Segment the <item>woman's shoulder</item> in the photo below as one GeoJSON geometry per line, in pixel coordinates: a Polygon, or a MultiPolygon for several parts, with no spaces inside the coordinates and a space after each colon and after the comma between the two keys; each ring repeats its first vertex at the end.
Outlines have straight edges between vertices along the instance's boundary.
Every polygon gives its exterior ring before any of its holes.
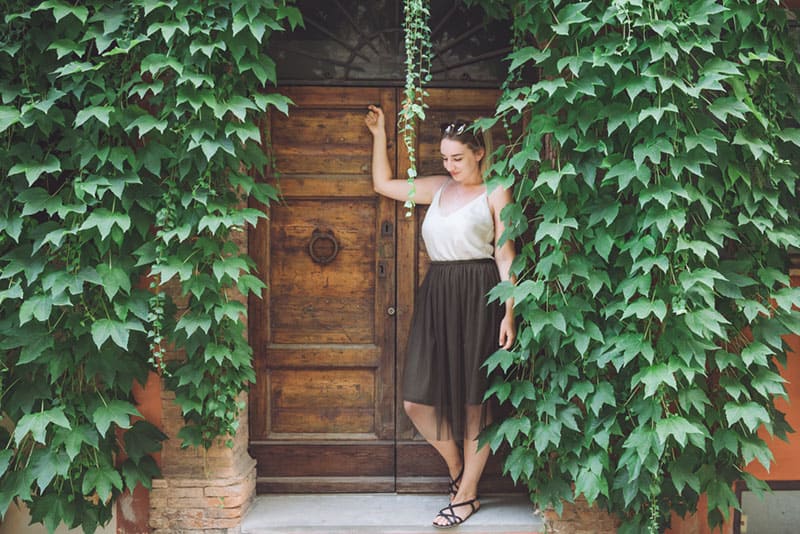
{"type": "Polygon", "coordinates": [[[450,178],[446,175],[430,175],[415,179],[415,187],[416,191],[414,197],[415,204],[431,204],[436,194],[447,182],[450,178]]]}
{"type": "Polygon", "coordinates": [[[499,185],[490,188],[487,184],[486,193],[488,197],[488,202],[493,211],[498,213],[508,204],[512,202],[512,192],[511,188],[505,188],[499,185]]]}

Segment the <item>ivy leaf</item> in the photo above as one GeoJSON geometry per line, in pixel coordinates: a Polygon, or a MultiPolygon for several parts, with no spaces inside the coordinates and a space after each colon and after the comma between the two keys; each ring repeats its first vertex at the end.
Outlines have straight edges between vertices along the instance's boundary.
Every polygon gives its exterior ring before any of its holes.
{"type": "Polygon", "coordinates": [[[61,161],[55,156],[51,154],[42,162],[32,161],[16,164],[9,169],[8,174],[9,176],[17,174],[24,173],[28,185],[32,186],[41,175],[46,173],[51,174],[61,171],[61,161]]]}
{"type": "Polygon", "coordinates": [[[183,74],[184,65],[176,59],[159,53],[152,53],[145,57],[140,64],[140,69],[142,73],[146,72],[154,78],[158,76],[164,69],[168,68],[172,70],[179,76],[183,74]]]}
{"type": "Polygon", "coordinates": [[[97,450],[99,442],[99,436],[94,428],[86,424],[75,427],[71,430],[66,437],[64,442],[66,453],[72,462],[79,454],[84,443],[97,450]]]}
{"type": "Polygon", "coordinates": [[[263,291],[267,286],[261,279],[256,276],[249,274],[241,274],[237,281],[237,288],[239,292],[246,296],[250,293],[252,293],[257,296],[261,295],[263,291]]]}
{"type": "Polygon", "coordinates": [[[102,286],[104,291],[110,300],[112,300],[121,289],[124,294],[129,294],[131,289],[131,281],[128,272],[119,267],[111,267],[104,263],[97,266],[96,270],[102,281],[102,286]]]}
{"type": "Polygon", "coordinates": [[[537,396],[535,388],[532,382],[528,381],[514,381],[512,384],[512,390],[510,398],[512,404],[516,409],[520,405],[522,401],[526,399],[535,400],[537,396]]]}
{"type": "Polygon", "coordinates": [[[768,472],[770,470],[770,466],[774,458],[773,454],[765,442],[757,437],[753,438],[741,440],[741,452],[742,458],[747,464],[757,459],[768,472]]]}
{"type": "Polygon", "coordinates": [[[651,428],[642,426],[635,428],[626,439],[623,445],[623,449],[634,450],[640,461],[643,461],[654,452],[658,452],[661,448],[658,440],[658,436],[655,430],[651,428]]]}
{"type": "Polygon", "coordinates": [[[739,507],[739,501],[735,494],[728,483],[722,479],[712,479],[706,487],[706,494],[708,497],[708,502],[709,510],[719,509],[725,511],[739,507]]]}
{"type": "Polygon", "coordinates": [[[711,403],[706,394],[702,389],[695,387],[690,389],[685,389],[678,392],[679,404],[684,411],[689,412],[692,407],[701,417],[705,415],[705,407],[711,403]]]}
{"type": "Polygon", "coordinates": [[[592,2],[576,2],[574,3],[570,3],[565,7],[559,11],[556,18],[559,24],[551,25],[552,30],[558,35],[569,35],[569,26],[590,20],[590,19],[582,13],[592,2]]]}
{"type": "Polygon", "coordinates": [[[83,24],[85,24],[87,20],[89,12],[87,7],[81,6],[74,6],[62,1],[54,0],[48,0],[40,4],[35,10],[52,9],[53,15],[56,22],[58,22],[65,17],[69,15],[73,16],[83,24]]]}
{"type": "Polygon", "coordinates": [[[599,417],[601,409],[605,405],[616,407],[616,400],[613,387],[609,382],[600,382],[596,387],[594,394],[588,399],[588,405],[593,414],[599,417]]]}
{"type": "Polygon", "coordinates": [[[247,272],[249,269],[245,260],[239,257],[234,256],[216,260],[212,263],[212,270],[217,280],[221,282],[226,275],[235,281],[238,277],[240,272],[243,271],[247,272]]]}
{"type": "Polygon", "coordinates": [[[530,448],[518,446],[520,447],[514,447],[504,463],[504,470],[509,474],[515,482],[523,475],[528,478],[532,477],[535,466],[535,456],[530,448]]]}
{"type": "Polygon", "coordinates": [[[34,362],[46,351],[53,348],[54,344],[54,340],[52,336],[37,336],[22,348],[17,364],[17,365],[21,365],[34,362]]]}
{"type": "Polygon", "coordinates": [[[673,483],[678,492],[682,492],[684,487],[687,485],[697,493],[701,493],[701,484],[699,478],[695,472],[695,461],[694,456],[684,451],[675,462],[669,463],[668,472],[669,472],[673,483]]]}
{"type": "Polygon", "coordinates": [[[121,491],[123,487],[121,476],[117,470],[107,465],[100,465],[102,466],[89,468],[84,476],[81,487],[84,495],[92,495],[95,491],[102,502],[106,502],[111,497],[113,487],[121,491]]]}
{"type": "MultiPolygon", "coordinates": [[[[777,133],[777,137],[785,142],[789,142],[799,147],[800,147],[800,129],[794,128],[785,128],[777,133]]],[[[2,109],[0,106],[0,132],[2,132],[2,109]]]]}
{"type": "Polygon", "coordinates": [[[546,237],[551,237],[556,243],[560,242],[566,228],[578,229],[578,222],[573,218],[568,218],[558,222],[543,222],[539,224],[534,239],[534,243],[537,243],[546,237]]]}
{"type": "Polygon", "coordinates": [[[664,363],[660,363],[655,365],[642,368],[632,379],[632,387],[640,383],[645,385],[644,397],[647,398],[653,395],[663,385],[667,385],[673,389],[677,389],[677,384],[674,376],[674,372],[664,363]]]}
{"type": "Polygon", "coordinates": [[[128,350],[129,334],[129,325],[126,323],[106,318],[94,322],[91,327],[91,334],[94,342],[98,349],[102,348],[102,345],[110,338],[116,345],[125,350],[128,350]]]}
{"type": "Polygon", "coordinates": [[[575,495],[579,495],[583,494],[588,504],[591,506],[601,493],[608,496],[608,481],[601,473],[597,473],[585,468],[581,468],[575,481],[575,487],[574,491],[575,495]]]}
{"type": "Polygon", "coordinates": [[[695,311],[687,312],[684,317],[687,327],[694,333],[701,337],[705,338],[712,334],[716,335],[720,337],[725,337],[724,325],[731,323],[715,309],[705,308],[695,311]]]}
{"type": "Polygon", "coordinates": [[[655,315],[662,322],[667,312],[666,304],[661,299],[656,299],[652,301],[648,299],[638,299],[638,300],[628,305],[624,310],[622,317],[623,320],[628,317],[635,315],[637,319],[644,319],[651,315],[655,315]]]}
{"type": "Polygon", "coordinates": [[[289,105],[293,105],[294,103],[291,99],[283,95],[276,93],[267,94],[259,93],[252,97],[257,109],[261,111],[267,111],[268,106],[272,106],[282,113],[288,116],[289,110],[289,105]]]}
{"type": "Polygon", "coordinates": [[[697,146],[701,146],[706,152],[716,155],[717,153],[717,141],[724,142],[728,141],[722,133],[717,130],[707,128],[693,135],[686,136],[684,140],[687,152],[690,151],[697,146]]]}
{"type": "Polygon", "coordinates": [[[64,408],[60,407],[56,407],[48,410],[26,414],[19,419],[13,433],[14,440],[19,448],[22,442],[22,440],[30,433],[36,443],[46,444],[45,436],[48,428],[51,424],[68,429],[72,428],[64,413],[64,408]]]}
{"type": "Polygon", "coordinates": [[[505,374],[515,363],[516,359],[516,355],[514,352],[503,349],[499,349],[486,359],[482,366],[487,368],[487,372],[491,373],[493,371],[499,366],[505,374]]]}
{"type": "Polygon", "coordinates": [[[87,230],[96,227],[102,239],[106,239],[111,232],[113,226],[117,226],[123,232],[127,232],[130,227],[131,221],[130,216],[125,213],[118,213],[112,212],[105,208],[98,208],[91,213],[79,228],[79,230],[87,230]]]}
{"type": "Polygon", "coordinates": [[[36,448],[33,453],[30,462],[31,475],[35,478],[40,491],[43,492],[56,476],[66,477],[69,471],[70,464],[66,456],[63,452],[57,454],[53,449],[43,448],[36,448]]]}
{"type": "Polygon", "coordinates": [[[677,415],[661,419],[656,422],[656,432],[662,445],[666,444],[668,438],[673,437],[681,447],[685,447],[687,443],[687,439],[690,434],[696,434],[703,435],[705,434],[698,426],[681,416],[677,415]]]}
{"type": "Polygon", "coordinates": [[[180,30],[184,35],[189,36],[190,32],[189,24],[187,18],[181,18],[180,20],[160,21],[149,26],[146,33],[149,36],[156,32],[160,32],[164,40],[167,45],[171,41],[176,31],[180,30]]]}
{"type": "Polygon", "coordinates": [[[121,472],[127,488],[133,490],[139,484],[148,490],[152,489],[152,480],[159,477],[161,473],[155,461],[149,456],[145,456],[138,462],[133,462],[130,458],[124,461],[121,467],[121,472]]]}
{"type": "Polygon", "coordinates": [[[76,115],[74,122],[74,127],[78,128],[90,119],[95,119],[99,121],[107,127],[110,125],[110,114],[115,111],[115,108],[110,106],[90,106],[79,111],[76,115]]]}
{"type": "Polygon", "coordinates": [[[3,477],[7,471],[14,453],[11,449],[7,448],[2,449],[4,450],[0,450],[0,477],[3,477]]]}
{"type": "Polygon", "coordinates": [[[537,47],[527,46],[513,52],[506,57],[511,60],[509,67],[509,73],[517,69],[529,61],[534,63],[534,65],[538,64],[549,58],[552,53],[550,49],[545,49],[543,50],[537,47]]]}
{"type": "Polygon", "coordinates": [[[230,301],[218,306],[214,306],[214,317],[217,322],[221,322],[225,316],[235,322],[239,321],[247,315],[247,308],[243,303],[236,301],[230,301]]]}
{"type": "Polygon", "coordinates": [[[124,434],[125,451],[128,457],[138,464],[142,458],[158,451],[162,449],[162,442],[168,438],[162,431],[152,424],[144,420],[138,420],[124,434]]]}
{"type": "Polygon", "coordinates": [[[129,402],[116,399],[108,402],[97,407],[92,414],[92,420],[100,435],[104,437],[113,423],[120,428],[127,429],[131,427],[131,417],[142,417],[139,411],[129,402]]]}
{"type": "Polygon", "coordinates": [[[562,429],[562,423],[556,420],[552,420],[546,423],[540,423],[535,426],[533,434],[534,444],[537,453],[541,455],[546,450],[550,443],[557,447],[560,442],[562,429]]]}
{"type": "Polygon", "coordinates": [[[732,142],[735,145],[739,145],[747,147],[755,159],[760,160],[766,154],[772,156],[774,156],[773,148],[759,136],[751,136],[743,129],[738,129],[732,142]]]}
{"type": "Polygon", "coordinates": [[[488,400],[493,396],[497,398],[502,405],[508,398],[511,392],[512,388],[510,383],[500,380],[496,380],[488,389],[484,396],[484,400],[488,400]]]}
{"type": "Polygon", "coordinates": [[[786,381],[782,376],[765,368],[761,368],[756,373],[751,382],[752,387],[766,398],[783,397],[789,400],[784,385],[786,381]]]}
{"type": "Polygon", "coordinates": [[[49,320],[52,309],[53,301],[49,295],[36,295],[24,301],[20,307],[19,316],[20,325],[24,325],[34,318],[41,322],[45,322],[49,320]]]}
{"type": "Polygon", "coordinates": [[[750,432],[755,432],[759,425],[769,423],[770,419],[769,415],[764,407],[752,401],[751,402],[741,403],[729,402],[725,404],[723,408],[729,427],[741,421],[750,432]]]}
{"type": "Polygon", "coordinates": [[[19,122],[20,117],[20,113],[18,109],[14,107],[8,106],[0,106],[0,133],[4,132],[7,129],[13,125],[19,122]]]}
{"type": "Polygon", "coordinates": [[[145,136],[149,132],[154,129],[163,134],[168,125],[167,120],[159,119],[149,114],[145,114],[130,122],[125,128],[125,132],[130,132],[134,129],[138,128],[138,134],[140,138],[145,136]]]}
{"type": "Polygon", "coordinates": [[[523,416],[521,417],[510,417],[503,421],[500,426],[498,432],[504,435],[506,440],[510,444],[516,443],[517,437],[521,435],[523,439],[528,437],[532,427],[531,420],[527,417],[523,416]]]}
{"type": "Polygon", "coordinates": [[[178,321],[176,325],[176,330],[184,330],[189,337],[199,329],[207,334],[211,326],[212,321],[209,315],[197,313],[185,313],[178,321]]]}
{"type": "Polygon", "coordinates": [[[760,367],[766,367],[770,358],[774,355],[774,351],[762,343],[756,341],[749,344],[742,350],[741,355],[742,363],[748,367],[755,363],[760,367]]]}
{"type": "Polygon", "coordinates": [[[744,120],[745,118],[743,114],[748,112],[748,106],[735,97],[723,97],[715,99],[712,104],[708,106],[708,110],[717,118],[724,123],[726,123],[728,115],[744,120]]]}

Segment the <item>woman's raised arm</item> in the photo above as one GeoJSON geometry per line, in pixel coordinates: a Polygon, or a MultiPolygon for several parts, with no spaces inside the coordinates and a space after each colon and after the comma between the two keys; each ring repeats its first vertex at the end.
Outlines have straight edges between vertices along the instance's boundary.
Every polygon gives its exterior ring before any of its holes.
{"type": "MultiPolygon", "coordinates": [[[[365,123],[373,137],[372,158],[372,178],[374,190],[380,194],[398,201],[408,200],[411,187],[407,180],[399,180],[393,179],[393,174],[389,160],[387,142],[385,119],[382,108],[370,104],[365,119],[365,123]]],[[[448,177],[445,176],[432,176],[415,179],[416,190],[414,197],[415,202],[421,204],[430,204],[435,193],[448,177]]]]}

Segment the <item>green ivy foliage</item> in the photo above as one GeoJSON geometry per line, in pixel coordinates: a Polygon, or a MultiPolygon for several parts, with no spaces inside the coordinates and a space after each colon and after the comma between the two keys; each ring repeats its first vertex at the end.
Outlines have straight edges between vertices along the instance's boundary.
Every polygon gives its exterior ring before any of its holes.
{"type": "Polygon", "coordinates": [[[185,445],[210,446],[217,437],[235,433],[242,392],[254,377],[250,350],[243,336],[245,306],[231,296],[233,292],[260,294],[264,284],[251,273],[254,264],[230,239],[264,215],[246,204],[249,197],[267,205],[277,192],[254,178],[269,164],[262,148],[259,121],[270,107],[286,113],[289,101],[268,89],[276,83],[274,63],[264,51],[271,34],[302,23],[299,11],[285,0],[245,1],[135,0],[128,2],[10,1],[5,3],[0,29],[0,406],[0,515],[16,500],[27,502],[34,521],[44,523],[51,531],[61,522],[90,532],[110,519],[115,496],[141,482],[146,488],[159,471],[151,456],[167,436],[141,418],[131,398],[134,382],[144,383],[150,371],[163,372],[189,424],[180,432],[185,445]],[[163,358],[167,347],[186,354],[169,370],[163,358]],[[179,312],[164,286],[170,282],[183,296],[179,312]]]}
{"type": "Polygon", "coordinates": [[[403,139],[409,161],[407,179],[411,187],[408,198],[404,203],[407,218],[413,214],[415,189],[414,181],[417,176],[416,154],[417,140],[417,122],[425,120],[425,110],[427,106],[424,99],[428,94],[424,87],[431,79],[432,50],[430,20],[430,6],[427,0],[403,0],[404,12],[403,26],[406,69],[406,77],[403,94],[403,105],[399,113],[398,130],[403,139]]]}
{"type": "Polygon", "coordinates": [[[619,515],[623,522],[620,532],[661,531],[671,513],[695,511],[701,494],[708,496],[710,524],[719,525],[737,503],[733,483],[743,479],[754,491],[766,485],[743,470],[753,460],[769,467],[773,455],[757,433],[760,427],[783,439],[791,429],[773,401],[786,394],[778,363],[786,360],[784,334],[800,332],[800,289],[789,287],[787,253],[800,243],[797,170],[800,159],[797,88],[800,70],[794,33],[788,28],[787,13],[777,2],[725,0],[508,1],[487,3],[514,24],[515,49],[509,56],[509,79],[495,117],[519,124],[522,134],[511,138],[494,169],[498,183],[514,187],[516,202],[506,210],[507,238],[519,239],[523,248],[513,267],[520,281],[501,284],[493,293],[500,301],[513,296],[520,321],[517,348],[492,355],[487,368],[504,370],[509,378],[494,383],[489,394],[514,407],[513,416],[494,427],[487,439],[495,450],[506,442],[512,448],[504,468],[527,485],[538,503],[557,507],[580,496],[619,515]],[[536,71],[536,83],[520,83],[520,71],[536,71]]]}

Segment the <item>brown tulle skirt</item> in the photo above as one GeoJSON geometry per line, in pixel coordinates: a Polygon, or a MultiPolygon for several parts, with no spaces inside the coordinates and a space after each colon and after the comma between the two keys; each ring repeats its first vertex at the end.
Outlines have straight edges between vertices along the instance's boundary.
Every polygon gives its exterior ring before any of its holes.
{"type": "Polygon", "coordinates": [[[487,404],[482,402],[489,383],[486,369],[481,367],[485,360],[498,349],[499,326],[504,313],[504,303],[488,302],[488,293],[499,281],[498,269],[493,259],[460,261],[432,262],[416,297],[403,377],[403,400],[434,407],[437,418],[438,439],[464,440],[466,408],[482,406],[481,428],[485,425],[489,415],[487,404]]]}

